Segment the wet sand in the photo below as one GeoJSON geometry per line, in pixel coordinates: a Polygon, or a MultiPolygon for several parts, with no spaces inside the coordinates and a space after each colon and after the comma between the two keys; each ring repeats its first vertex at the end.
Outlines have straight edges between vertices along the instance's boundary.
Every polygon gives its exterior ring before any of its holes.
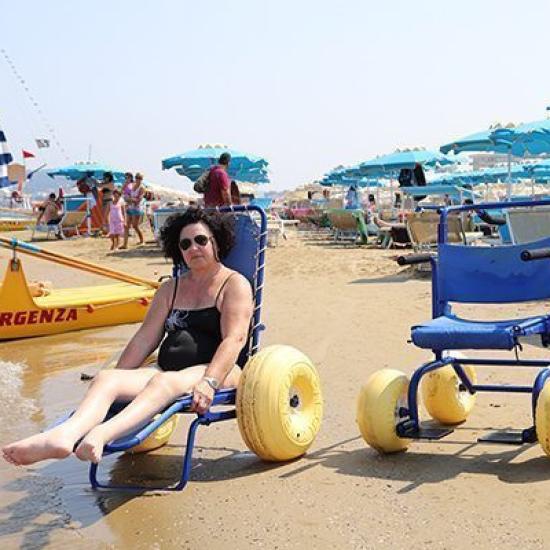
{"type": "MultiPolygon", "coordinates": [[[[410,326],[430,317],[430,279],[414,276],[391,261],[394,252],[345,245],[294,235],[268,251],[263,345],[278,343],[294,345],[310,356],[320,371],[326,410],[319,436],[306,456],[287,464],[265,464],[245,449],[235,422],[220,423],[199,432],[191,483],[182,493],[137,495],[93,492],[88,486],[86,465],[73,458],[19,469],[0,462],[0,541],[8,548],[193,548],[252,547],[275,548],[398,548],[507,547],[544,548],[550,532],[547,521],[550,462],[538,445],[519,447],[476,443],[476,438],[490,428],[530,426],[529,396],[502,394],[481,394],[469,421],[441,442],[414,442],[406,453],[383,457],[365,445],[355,425],[355,404],[360,385],[377,369],[390,366],[409,373],[430,355],[407,343],[410,326]]],[[[76,405],[88,386],[80,378],[80,372],[92,372],[122,347],[138,325],[126,325],[0,344],[0,366],[5,374],[0,380],[0,444],[42,430],[60,414],[76,405]]],[[[49,249],[83,257],[143,276],[158,277],[171,269],[153,245],[107,255],[108,240],[84,239],[75,241],[44,243],[49,249]]],[[[146,456],[107,457],[103,474],[117,480],[150,478],[158,482],[178,477],[183,435],[181,429],[168,446],[146,456]]],[[[96,277],[54,267],[23,257],[28,277],[52,280],[57,287],[102,281],[96,277]]],[[[501,369],[480,371],[480,380],[531,384],[534,370],[508,371],[501,369]]],[[[533,306],[499,308],[499,317],[516,316],[531,311],[533,306]]],[[[526,346],[522,357],[548,357],[548,350],[526,346]]],[[[0,264],[5,267],[8,252],[0,249],[0,264]]],[[[492,308],[482,307],[483,316],[491,318],[492,308]]]]}

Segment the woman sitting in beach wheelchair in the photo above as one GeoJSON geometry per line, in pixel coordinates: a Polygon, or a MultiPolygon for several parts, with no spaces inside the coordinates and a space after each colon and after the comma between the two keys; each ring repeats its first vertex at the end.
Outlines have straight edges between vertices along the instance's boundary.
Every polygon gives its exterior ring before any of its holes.
{"type": "Polygon", "coordinates": [[[319,430],[322,413],[320,385],[316,369],[305,355],[290,346],[274,345],[259,351],[260,322],[267,229],[265,213],[257,206],[240,206],[213,211],[191,208],[170,218],[161,231],[164,254],[175,262],[174,277],[159,288],[144,322],[122,353],[115,368],[100,371],[78,409],[63,418],[49,431],[5,447],[3,451],[6,459],[16,464],[28,464],[48,458],[65,458],[74,450],[78,458],[91,462],[90,477],[93,488],[156,489],[182,489],[189,480],[195,433],[199,426],[235,418],[246,445],[263,460],[288,461],[305,453],[319,430]],[[197,413],[189,428],[181,478],[174,487],[114,486],[97,480],[97,468],[103,454],[123,451],[136,452],[152,450],[165,444],[177,426],[178,413],[197,413]],[[233,409],[214,410],[217,405],[235,405],[233,409]],[[155,360],[150,355],[160,344],[158,356],[155,360]]]}

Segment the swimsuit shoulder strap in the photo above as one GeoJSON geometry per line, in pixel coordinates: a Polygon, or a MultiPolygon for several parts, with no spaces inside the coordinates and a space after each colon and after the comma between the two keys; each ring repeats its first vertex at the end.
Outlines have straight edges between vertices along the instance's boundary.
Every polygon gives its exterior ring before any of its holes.
{"type": "Polygon", "coordinates": [[[176,296],[178,285],[179,280],[179,276],[177,274],[175,278],[175,282],[172,300],[170,309],[170,313],[173,310],[176,296]]]}
{"type": "Polygon", "coordinates": [[[234,272],[229,275],[228,275],[224,281],[221,285],[217,293],[214,304],[214,307],[217,307],[218,300],[221,293],[227,283],[231,277],[233,277],[236,273],[234,272]]]}

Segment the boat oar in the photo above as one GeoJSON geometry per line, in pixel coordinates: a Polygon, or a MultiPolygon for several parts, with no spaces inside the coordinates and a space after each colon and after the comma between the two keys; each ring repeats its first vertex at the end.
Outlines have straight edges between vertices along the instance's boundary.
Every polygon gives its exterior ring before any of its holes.
{"type": "Polygon", "coordinates": [[[40,247],[14,239],[0,237],[0,244],[9,248],[15,248],[22,252],[47,260],[78,269],[101,275],[132,284],[138,284],[158,288],[160,283],[131,275],[96,264],[42,249],[40,247]]]}

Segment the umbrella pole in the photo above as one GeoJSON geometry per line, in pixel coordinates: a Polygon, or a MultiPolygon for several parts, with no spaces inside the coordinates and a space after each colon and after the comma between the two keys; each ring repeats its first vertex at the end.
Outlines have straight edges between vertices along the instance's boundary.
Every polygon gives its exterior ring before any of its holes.
{"type": "Polygon", "coordinates": [[[507,201],[511,200],[512,185],[511,176],[511,151],[508,152],[507,161],[508,176],[507,183],[507,201]]]}

